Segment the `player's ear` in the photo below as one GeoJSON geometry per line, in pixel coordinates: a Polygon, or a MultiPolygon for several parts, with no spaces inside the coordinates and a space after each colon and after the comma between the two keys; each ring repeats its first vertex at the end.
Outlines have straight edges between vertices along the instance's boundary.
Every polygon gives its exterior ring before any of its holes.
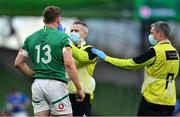
{"type": "Polygon", "coordinates": [[[83,38],[86,38],[88,34],[88,32],[84,31],[83,34],[83,38]]]}

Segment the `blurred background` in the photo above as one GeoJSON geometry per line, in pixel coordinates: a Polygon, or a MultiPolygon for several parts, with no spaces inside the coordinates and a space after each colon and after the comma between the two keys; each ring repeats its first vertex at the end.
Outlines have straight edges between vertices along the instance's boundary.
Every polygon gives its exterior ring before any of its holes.
{"type": "MultiPolygon", "coordinates": [[[[7,111],[12,108],[8,103],[22,104],[26,110],[28,108],[28,115],[33,115],[32,106],[30,102],[31,96],[31,85],[32,81],[18,71],[13,65],[16,56],[26,37],[44,26],[41,15],[44,8],[49,5],[54,5],[59,6],[62,10],[62,24],[66,29],[66,33],[68,33],[70,25],[75,21],[80,20],[85,22],[89,27],[89,37],[86,39],[88,43],[105,52],[109,55],[120,58],[131,58],[136,56],[150,47],[147,38],[149,34],[150,24],[159,20],[167,21],[172,29],[170,39],[172,43],[180,54],[180,0],[0,0],[0,115],[3,115],[3,111],[7,111]],[[13,95],[17,95],[24,101],[18,102],[11,102],[13,95]]],[[[141,97],[140,91],[143,80],[143,70],[130,71],[122,70],[100,60],[99,59],[95,70],[94,77],[96,81],[95,99],[92,103],[92,107],[94,115],[113,116],[125,115],[127,116],[136,115],[137,108],[141,97]]],[[[180,79],[176,78],[177,92],[177,98],[180,98],[180,79]]]]}

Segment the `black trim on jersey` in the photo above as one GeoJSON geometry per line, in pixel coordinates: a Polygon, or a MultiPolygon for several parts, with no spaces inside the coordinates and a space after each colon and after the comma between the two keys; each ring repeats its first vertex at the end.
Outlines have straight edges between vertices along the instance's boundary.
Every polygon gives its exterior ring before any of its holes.
{"type": "Polygon", "coordinates": [[[89,59],[90,60],[92,60],[97,57],[97,55],[93,53],[92,54],[91,48],[93,47],[88,47],[84,50],[88,53],[89,59]]]}
{"type": "Polygon", "coordinates": [[[177,51],[175,50],[171,50],[169,51],[165,51],[166,55],[166,60],[178,60],[178,58],[177,51]]]}
{"type": "Polygon", "coordinates": [[[133,61],[137,64],[140,64],[145,62],[156,56],[156,54],[154,48],[151,48],[149,49],[142,54],[134,58],[133,57],[133,61]]]}
{"type": "Polygon", "coordinates": [[[72,48],[70,45],[66,45],[65,47],[71,47],[72,48]]]}

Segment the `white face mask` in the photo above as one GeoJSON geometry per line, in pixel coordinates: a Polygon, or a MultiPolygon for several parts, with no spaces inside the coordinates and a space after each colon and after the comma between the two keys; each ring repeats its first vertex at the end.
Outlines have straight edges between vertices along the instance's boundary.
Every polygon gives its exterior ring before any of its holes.
{"type": "Polygon", "coordinates": [[[72,32],[70,35],[70,37],[72,41],[73,42],[77,44],[80,40],[80,34],[76,32],[72,32]]]}
{"type": "Polygon", "coordinates": [[[155,45],[159,42],[153,37],[154,36],[150,34],[148,38],[149,43],[154,46],[155,45]]]}

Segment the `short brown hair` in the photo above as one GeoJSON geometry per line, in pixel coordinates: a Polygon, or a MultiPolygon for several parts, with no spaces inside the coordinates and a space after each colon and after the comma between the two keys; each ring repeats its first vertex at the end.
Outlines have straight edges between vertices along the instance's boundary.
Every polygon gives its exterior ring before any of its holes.
{"type": "Polygon", "coordinates": [[[167,37],[169,37],[170,33],[170,28],[168,24],[169,23],[167,23],[163,21],[160,21],[156,22],[152,24],[151,23],[151,28],[153,25],[157,33],[158,31],[158,33],[161,32],[167,37]]]}
{"type": "Polygon", "coordinates": [[[61,14],[61,9],[59,7],[53,6],[47,6],[44,10],[42,15],[43,15],[45,23],[49,23],[47,24],[52,23],[56,20],[57,16],[58,18],[61,14]]]}

